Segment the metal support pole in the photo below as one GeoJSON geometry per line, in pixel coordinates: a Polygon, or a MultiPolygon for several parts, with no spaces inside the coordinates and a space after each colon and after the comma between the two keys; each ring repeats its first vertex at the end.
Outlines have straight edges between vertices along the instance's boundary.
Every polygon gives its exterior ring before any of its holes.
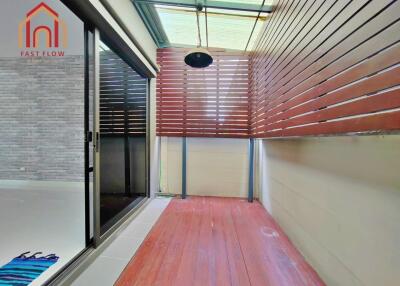
{"type": "Polygon", "coordinates": [[[248,195],[248,202],[253,202],[254,190],[254,140],[255,139],[251,138],[249,140],[249,176],[248,195]]]}
{"type": "Polygon", "coordinates": [[[182,140],[182,199],[184,199],[186,198],[187,190],[187,180],[186,176],[187,160],[187,142],[186,137],[183,137],[182,140]]]}

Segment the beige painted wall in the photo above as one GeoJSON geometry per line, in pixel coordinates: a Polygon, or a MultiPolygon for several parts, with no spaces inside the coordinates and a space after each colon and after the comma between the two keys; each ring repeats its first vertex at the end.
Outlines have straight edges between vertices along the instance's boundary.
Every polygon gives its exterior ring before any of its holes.
{"type": "Polygon", "coordinates": [[[156,55],[157,47],[146,27],[140,16],[136,10],[131,0],[100,0],[107,8],[109,11],[124,29],[135,44],[146,57],[154,66],[157,64],[156,55]]]}
{"type": "MultiPolygon", "coordinates": [[[[248,172],[248,140],[244,139],[225,139],[203,138],[187,138],[187,191],[189,195],[221,196],[230,197],[247,197],[248,172]]],[[[182,166],[182,138],[162,137],[161,142],[161,189],[163,192],[176,194],[181,194],[182,166]]]]}
{"type": "MultiPolygon", "coordinates": [[[[138,57],[147,68],[156,76],[156,69],[154,68],[154,64],[150,59],[148,55],[154,54],[155,56],[156,50],[155,44],[153,47],[147,46],[146,42],[139,39],[147,38],[151,35],[143,35],[147,32],[140,28],[134,31],[130,30],[128,35],[124,30],[118,23],[114,17],[111,13],[118,10],[119,11],[120,7],[113,2],[115,4],[109,3],[107,9],[104,5],[103,2],[107,4],[105,0],[104,1],[98,0],[88,0],[94,8],[103,16],[104,20],[108,22],[109,25],[113,27],[115,33],[117,33],[130,48],[138,57]],[[148,50],[146,52],[146,56],[142,53],[140,47],[145,45],[148,50]]],[[[130,16],[124,13],[119,19],[121,23],[125,23],[127,21],[126,18],[130,16]]]]}
{"type": "Polygon", "coordinates": [[[328,285],[352,286],[356,285],[381,286],[391,286],[400,285],[400,147],[400,136],[386,136],[333,137],[279,140],[261,140],[257,143],[258,151],[257,157],[258,165],[256,186],[261,201],[328,285]]]}

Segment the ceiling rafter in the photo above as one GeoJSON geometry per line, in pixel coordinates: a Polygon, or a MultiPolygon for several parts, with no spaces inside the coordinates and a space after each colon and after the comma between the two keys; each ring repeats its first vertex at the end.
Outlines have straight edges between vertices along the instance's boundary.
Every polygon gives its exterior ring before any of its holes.
{"type": "MultiPolygon", "coordinates": [[[[251,3],[246,3],[232,2],[220,0],[206,0],[208,1],[203,0],[197,2],[202,2],[203,7],[219,9],[231,10],[251,12],[263,12],[267,13],[272,12],[274,6],[270,5],[265,5],[261,8],[259,4],[251,3]]],[[[156,4],[186,7],[196,8],[197,5],[195,0],[131,0],[135,3],[156,4]]]]}

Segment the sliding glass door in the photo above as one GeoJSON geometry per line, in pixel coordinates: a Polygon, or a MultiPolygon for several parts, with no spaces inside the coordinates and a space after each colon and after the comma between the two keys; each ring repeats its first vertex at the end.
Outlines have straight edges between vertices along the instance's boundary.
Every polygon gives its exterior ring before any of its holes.
{"type": "Polygon", "coordinates": [[[146,158],[147,150],[146,140],[147,132],[147,79],[141,76],[118,55],[101,41],[99,51],[100,68],[99,78],[100,87],[99,91],[100,101],[99,119],[100,127],[100,216],[101,234],[109,229],[128,212],[146,197],[147,191],[147,162],[146,158]]]}
{"type": "Polygon", "coordinates": [[[35,285],[41,285],[66,267],[92,245],[100,243],[104,233],[115,225],[147,196],[148,151],[147,146],[147,79],[141,76],[117,54],[100,41],[100,32],[83,21],[58,0],[3,0],[0,15],[0,36],[4,39],[0,48],[0,276],[0,285],[12,284],[22,280],[35,285]],[[40,271],[32,271],[31,265],[39,267],[40,271]],[[11,276],[9,272],[10,267],[14,269],[11,276]]]}
{"type": "Polygon", "coordinates": [[[1,2],[0,21],[0,35],[2,39],[0,50],[0,234],[0,285],[17,285],[19,280],[39,286],[61,269],[86,248],[86,235],[85,164],[85,57],[84,22],[58,0],[5,0],[1,2]]]}

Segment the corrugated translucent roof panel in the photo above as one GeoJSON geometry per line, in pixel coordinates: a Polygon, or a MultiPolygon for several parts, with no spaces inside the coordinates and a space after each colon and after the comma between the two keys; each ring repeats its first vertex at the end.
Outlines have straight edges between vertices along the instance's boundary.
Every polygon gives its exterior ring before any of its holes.
{"type": "MultiPolygon", "coordinates": [[[[215,9],[208,9],[208,24],[209,46],[214,47],[230,49],[241,50],[245,49],[258,14],[257,12],[249,12],[215,9]]],[[[257,31],[255,31],[253,35],[257,35],[257,31]]]]}
{"type": "MultiPolygon", "coordinates": [[[[257,18],[258,12],[254,12],[208,8],[207,13],[208,39],[208,46],[212,47],[239,50],[245,49],[255,22],[257,18]]],[[[176,47],[187,46],[195,46],[199,44],[196,14],[195,8],[162,5],[154,5],[158,14],[165,32],[171,45],[176,47]]],[[[201,34],[201,42],[202,46],[207,46],[207,41],[205,9],[199,13],[199,18],[201,34]]],[[[248,50],[251,50],[259,31],[266,19],[266,13],[262,13],[258,21],[252,38],[249,45],[248,50]]],[[[252,3],[261,5],[262,1],[256,0],[246,0],[252,3]]],[[[237,0],[227,0],[224,2],[244,2],[237,0]]]]}
{"type": "Polygon", "coordinates": [[[176,45],[180,46],[183,45],[196,46],[198,43],[197,22],[195,9],[191,8],[187,8],[171,6],[161,5],[155,5],[156,10],[160,18],[163,28],[167,35],[169,41],[172,45],[176,45]]]}

